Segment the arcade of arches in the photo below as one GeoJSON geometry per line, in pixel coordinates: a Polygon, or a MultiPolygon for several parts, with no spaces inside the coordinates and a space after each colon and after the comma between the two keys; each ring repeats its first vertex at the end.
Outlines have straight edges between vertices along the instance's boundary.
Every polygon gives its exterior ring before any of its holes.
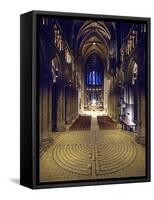
{"type": "Polygon", "coordinates": [[[145,176],[145,140],[146,136],[145,131],[145,72],[146,64],[145,57],[146,25],[129,22],[120,22],[74,19],[65,18],[67,19],[44,17],[40,17],[39,22],[39,57],[40,79],[40,148],[40,182],[54,181],[108,178],[145,176]]]}

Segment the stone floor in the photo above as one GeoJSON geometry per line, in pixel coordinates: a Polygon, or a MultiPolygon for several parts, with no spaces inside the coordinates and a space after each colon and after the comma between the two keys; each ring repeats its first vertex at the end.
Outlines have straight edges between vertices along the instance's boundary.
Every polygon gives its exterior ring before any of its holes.
{"type": "Polygon", "coordinates": [[[100,179],[111,178],[126,177],[145,176],[145,148],[135,142],[134,135],[126,133],[119,129],[105,130],[99,130],[96,116],[92,116],[91,131],[69,131],[56,135],[54,142],[48,149],[40,158],[40,182],[65,181],[69,180],[100,179]]]}

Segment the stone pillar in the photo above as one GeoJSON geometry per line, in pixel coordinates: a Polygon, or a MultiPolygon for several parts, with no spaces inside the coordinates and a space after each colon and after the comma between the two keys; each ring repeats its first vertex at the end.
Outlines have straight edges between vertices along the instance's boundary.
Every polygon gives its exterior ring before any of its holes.
{"type": "Polygon", "coordinates": [[[62,112],[61,110],[62,114],[62,123],[63,129],[64,131],[66,127],[65,126],[65,86],[63,82],[62,85],[62,112]]]}
{"type": "Polygon", "coordinates": [[[75,117],[77,117],[78,113],[78,90],[76,88],[75,93],[75,117]]]}
{"type": "Polygon", "coordinates": [[[81,114],[81,89],[79,89],[78,92],[78,110],[77,108],[79,114],[80,112],[81,114]]]}
{"type": "Polygon", "coordinates": [[[72,123],[72,109],[73,111],[72,106],[73,108],[72,102],[73,104],[72,97],[72,87],[70,87],[70,119],[72,123]]]}
{"type": "Polygon", "coordinates": [[[52,82],[53,81],[49,80],[48,91],[48,136],[50,140],[50,135],[52,132],[52,82]]]}
{"type": "Polygon", "coordinates": [[[51,87],[52,85],[51,81],[51,77],[50,77],[46,74],[44,74],[44,78],[40,85],[41,85],[40,92],[40,115],[39,113],[40,120],[39,118],[40,124],[40,143],[48,141],[48,143],[50,139],[50,135],[52,131],[51,124],[52,119],[51,115],[52,105],[52,94],[51,87]]]}
{"type": "Polygon", "coordinates": [[[113,119],[115,119],[116,113],[116,98],[115,91],[116,89],[114,87],[113,98],[113,117],[112,115],[113,119]]]}
{"type": "Polygon", "coordinates": [[[52,117],[51,113],[52,109],[52,88],[51,90],[52,84],[52,80],[51,67],[49,62],[47,62],[51,59],[53,50],[54,49],[50,46],[52,45],[44,45],[46,44],[50,44],[53,39],[53,34],[50,26],[40,26],[40,32],[39,43],[41,47],[42,51],[40,53],[40,58],[41,56],[40,63],[40,67],[39,71],[40,75],[39,83],[40,91],[40,98],[39,96],[40,102],[39,108],[40,116],[39,114],[40,120],[39,119],[40,125],[40,145],[45,142],[50,141],[50,135],[52,131],[51,128],[52,117]],[[46,33],[48,32],[49,34],[46,33]]]}
{"type": "MultiPolygon", "coordinates": [[[[84,66],[81,65],[81,112],[84,112],[84,102],[85,104],[84,99],[85,93],[85,89],[84,76],[85,76],[84,71],[84,66]]],[[[83,62],[81,59],[81,64],[83,62]]]]}
{"type": "Polygon", "coordinates": [[[49,95],[48,86],[48,82],[47,80],[42,84],[44,84],[42,88],[42,92],[40,97],[41,99],[41,110],[40,108],[41,112],[41,137],[42,141],[46,140],[48,139],[49,125],[49,95]]]}
{"type": "Polygon", "coordinates": [[[137,102],[138,107],[137,108],[137,131],[136,142],[141,144],[144,145],[145,145],[146,131],[146,113],[145,94],[146,87],[145,86],[145,65],[143,65],[143,66],[139,68],[137,84],[137,102]]]}
{"type": "Polygon", "coordinates": [[[64,117],[65,113],[64,106],[65,108],[64,93],[64,84],[60,81],[61,82],[57,83],[57,115],[56,124],[55,131],[64,131],[65,129],[65,124],[64,117]]]}
{"type": "Polygon", "coordinates": [[[137,131],[136,142],[141,144],[145,145],[145,130],[146,132],[145,128],[146,126],[145,119],[146,121],[145,117],[146,113],[145,106],[145,92],[143,88],[143,90],[141,89],[139,90],[138,101],[138,109],[137,124],[138,122],[137,127],[137,131]]]}
{"type": "Polygon", "coordinates": [[[84,87],[82,85],[81,94],[81,112],[85,111],[84,110],[84,87]]]}
{"type": "Polygon", "coordinates": [[[104,72],[104,111],[108,114],[109,114],[108,107],[108,98],[110,85],[110,81],[107,77],[106,72],[104,72]]]}
{"type": "Polygon", "coordinates": [[[76,116],[75,111],[75,101],[76,97],[75,88],[73,88],[73,118],[74,120],[76,116]]]}
{"type": "Polygon", "coordinates": [[[66,103],[65,110],[66,108],[65,112],[66,114],[65,118],[66,124],[71,124],[72,121],[71,116],[71,90],[69,86],[65,88],[65,97],[66,95],[65,102],[66,100],[65,105],[66,103]]]}
{"type": "Polygon", "coordinates": [[[72,120],[74,119],[74,89],[72,88],[71,92],[72,90],[71,101],[71,108],[72,120]]]}

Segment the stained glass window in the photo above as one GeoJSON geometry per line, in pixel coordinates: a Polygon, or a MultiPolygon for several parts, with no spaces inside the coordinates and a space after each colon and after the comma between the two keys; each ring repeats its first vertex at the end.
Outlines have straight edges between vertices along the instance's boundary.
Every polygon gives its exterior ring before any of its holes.
{"type": "Polygon", "coordinates": [[[95,71],[92,71],[92,85],[95,85],[95,77],[96,79],[95,71]]]}
{"type": "Polygon", "coordinates": [[[99,84],[100,84],[99,81],[99,74],[100,73],[96,72],[96,83],[99,84]]]}
{"type": "Polygon", "coordinates": [[[93,71],[95,70],[88,72],[87,75],[87,84],[90,85],[101,85],[102,84],[101,73],[97,71],[93,71]]]}

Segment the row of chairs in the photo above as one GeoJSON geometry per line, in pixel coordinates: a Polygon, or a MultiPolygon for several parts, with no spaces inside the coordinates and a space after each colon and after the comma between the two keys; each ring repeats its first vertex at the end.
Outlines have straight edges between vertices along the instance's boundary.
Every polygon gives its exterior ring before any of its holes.
{"type": "Polygon", "coordinates": [[[90,130],[91,124],[91,116],[82,116],[80,115],[73,124],[70,128],[69,130],[90,130]]]}
{"type": "Polygon", "coordinates": [[[97,118],[98,124],[100,129],[112,129],[116,128],[117,125],[115,121],[114,121],[108,116],[97,116],[97,118]]]}

